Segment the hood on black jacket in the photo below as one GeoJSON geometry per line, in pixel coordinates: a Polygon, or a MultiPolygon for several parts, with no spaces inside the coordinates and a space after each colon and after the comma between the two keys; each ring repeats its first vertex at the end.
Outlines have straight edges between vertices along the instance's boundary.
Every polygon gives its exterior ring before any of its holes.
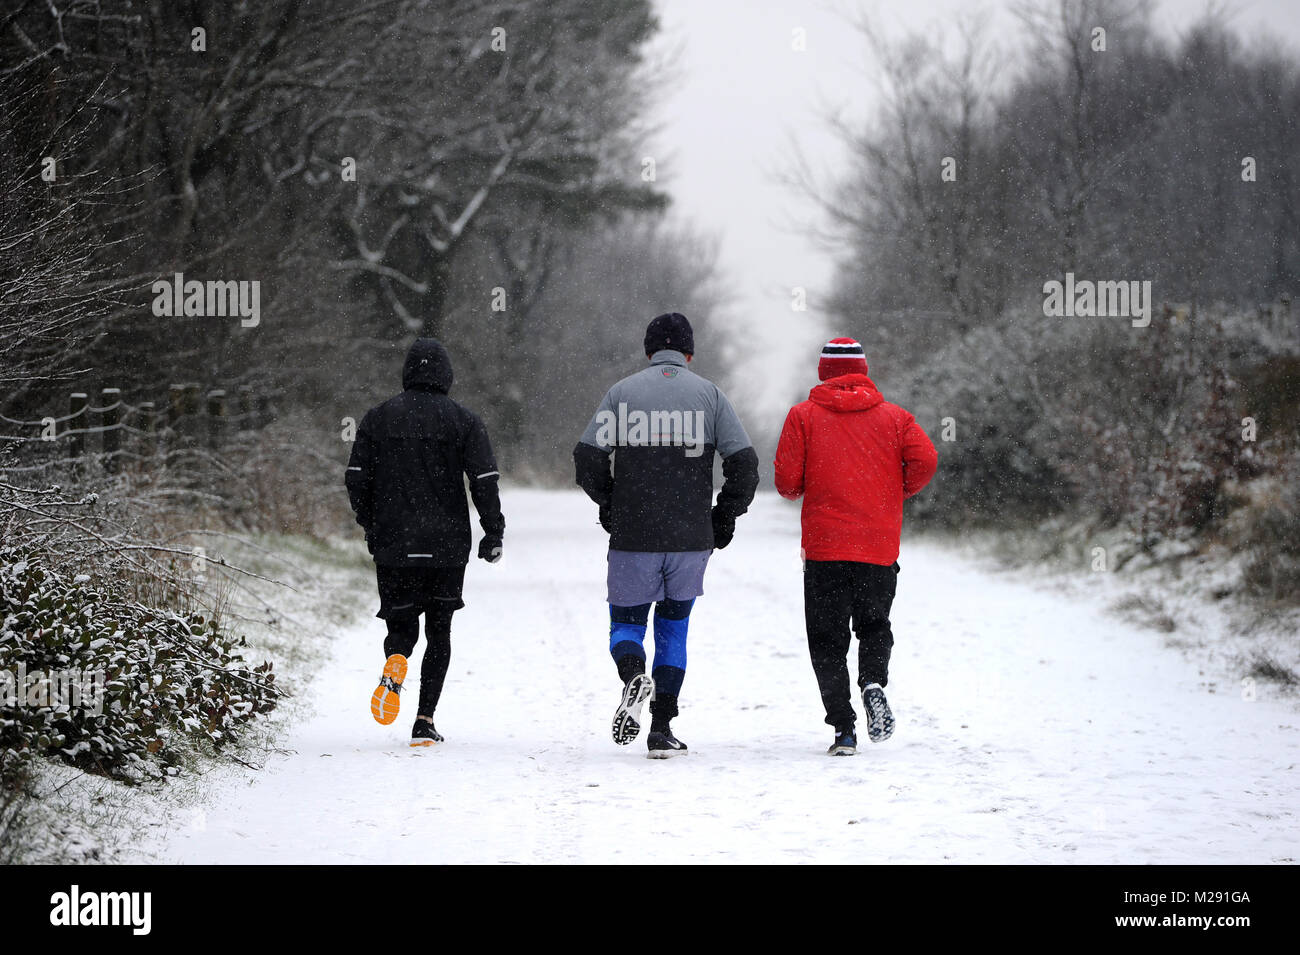
{"type": "Polygon", "coordinates": [[[453,382],[453,371],[448,353],[440,342],[431,338],[419,338],[413,343],[404,362],[402,379],[403,389],[425,389],[447,394],[453,382]]]}

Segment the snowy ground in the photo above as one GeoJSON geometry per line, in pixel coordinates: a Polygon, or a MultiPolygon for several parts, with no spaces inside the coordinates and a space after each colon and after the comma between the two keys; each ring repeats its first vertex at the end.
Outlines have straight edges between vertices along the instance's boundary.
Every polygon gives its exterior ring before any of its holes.
{"type": "MultiPolygon", "coordinates": [[[[715,555],[692,623],[690,664],[677,731],[692,753],[676,760],[647,761],[642,745],[614,747],[607,734],[619,687],[606,651],[607,616],[603,600],[604,537],[585,498],[564,492],[508,491],[503,502],[509,524],[504,562],[470,566],[464,609],[454,622],[452,667],[436,723],[449,742],[429,750],[408,749],[409,712],[387,729],[372,722],[367,704],[382,662],[382,623],[374,618],[336,640],[313,688],[312,715],[290,729],[285,748],[261,773],[229,772],[212,786],[204,810],[177,812],[160,844],[140,847],[136,861],[295,863],[368,862],[795,862],[1230,863],[1293,862],[1300,857],[1300,719],[1291,701],[1206,690],[1213,677],[1162,644],[1161,636],[1102,612],[1101,604],[1010,574],[995,574],[943,547],[905,543],[894,619],[896,643],[889,695],[900,724],[894,740],[833,760],[803,637],[796,510],[767,495],[741,520],[734,545],[715,555]]],[[[366,589],[355,600],[371,608],[375,595],[366,589]]]]}

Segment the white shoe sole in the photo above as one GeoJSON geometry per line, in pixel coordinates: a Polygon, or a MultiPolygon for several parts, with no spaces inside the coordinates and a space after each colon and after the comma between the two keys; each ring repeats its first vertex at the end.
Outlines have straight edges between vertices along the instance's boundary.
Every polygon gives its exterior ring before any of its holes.
{"type": "Polygon", "coordinates": [[[862,696],[868,723],[868,739],[874,743],[882,742],[888,739],[893,735],[895,727],[895,720],[887,701],[884,697],[882,688],[877,684],[872,684],[863,690],[862,696]],[[882,704],[878,707],[873,704],[867,692],[873,688],[879,690],[882,704]]]}
{"type": "Polygon", "coordinates": [[[682,749],[680,750],[652,750],[647,753],[647,758],[652,759],[666,759],[686,755],[689,750],[682,749]]]}
{"type": "Polygon", "coordinates": [[[638,674],[628,681],[623,692],[623,696],[612,721],[611,734],[614,742],[619,745],[629,745],[638,737],[641,729],[640,718],[643,705],[654,695],[654,680],[647,674],[638,674]]]}

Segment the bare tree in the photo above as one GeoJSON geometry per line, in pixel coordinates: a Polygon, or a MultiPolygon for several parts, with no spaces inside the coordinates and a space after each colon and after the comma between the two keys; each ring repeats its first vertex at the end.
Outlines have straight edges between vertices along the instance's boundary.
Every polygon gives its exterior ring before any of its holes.
{"type": "MultiPolygon", "coordinates": [[[[628,83],[636,49],[654,27],[648,5],[630,0],[597,6],[583,0],[562,0],[544,5],[500,2],[442,4],[436,21],[407,15],[403,41],[384,53],[403,65],[386,68],[400,80],[376,117],[358,117],[339,138],[361,143],[373,166],[362,174],[342,217],[354,252],[337,266],[369,275],[385,305],[407,330],[437,336],[446,313],[455,260],[480,219],[490,219],[511,229],[573,227],[595,216],[632,208],[661,207],[662,197],[632,179],[632,165],[609,146],[636,117],[640,108],[628,83]]],[[[541,246],[525,239],[524,248],[541,246]]]]}

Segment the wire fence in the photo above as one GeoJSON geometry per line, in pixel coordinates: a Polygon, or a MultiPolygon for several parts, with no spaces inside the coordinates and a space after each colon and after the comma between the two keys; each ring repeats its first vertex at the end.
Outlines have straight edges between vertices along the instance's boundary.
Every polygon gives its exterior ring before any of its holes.
{"type": "Polygon", "coordinates": [[[38,418],[0,413],[0,567],[31,560],[69,575],[90,575],[137,605],[276,624],[280,618],[265,594],[248,588],[249,579],[268,579],[238,561],[263,552],[252,535],[271,532],[320,536],[347,528],[341,441],[289,414],[273,414],[270,397],[245,386],[231,391],[189,383],[164,386],[160,400],[151,401],[143,388],[130,402],[115,388],[74,391],[54,400],[59,410],[38,418]],[[229,546],[244,556],[227,560],[229,546]]]}
{"type": "Polygon", "coordinates": [[[168,385],[155,401],[143,390],[130,402],[116,388],[100,388],[92,402],[90,390],[73,391],[44,417],[17,417],[0,412],[0,539],[13,529],[5,522],[31,521],[31,497],[54,493],[62,500],[99,499],[95,513],[108,511],[174,527],[218,526],[243,530],[318,534],[351,527],[342,473],[351,444],[321,419],[300,413],[281,414],[275,403],[279,396],[246,386],[229,389],[189,383],[168,385]]]}
{"type": "Polygon", "coordinates": [[[250,386],[240,386],[233,394],[222,387],[205,390],[197,383],[172,384],[161,402],[142,400],[133,405],[125,400],[118,388],[101,388],[96,405],[87,391],[70,392],[65,413],[48,415],[34,420],[22,420],[0,413],[0,474],[37,480],[62,473],[100,470],[110,474],[120,470],[127,462],[172,469],[210,460],[212,454],[265,428],[273,420],[269,397],[255,392],[250,386]]]}

